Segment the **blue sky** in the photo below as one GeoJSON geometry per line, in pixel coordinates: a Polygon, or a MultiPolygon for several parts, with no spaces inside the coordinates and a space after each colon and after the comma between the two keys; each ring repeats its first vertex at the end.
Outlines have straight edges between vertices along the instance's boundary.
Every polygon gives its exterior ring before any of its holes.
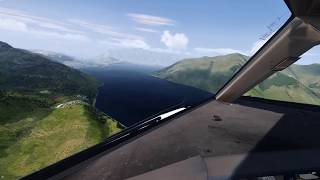
{"type": "Polygon", "coordinates": [[[106,52],[110,49],[140,48],[151,51],[174,53],[189,56],[218,55],[238,52],[251,56],[287,19],[291,14],[282,0],[270,0],[266,1],[248,0],[235,1],[231,0],[189,0],[110,0],[79,0],[75,1],[69,0],[0,0],[0,40],[5,41],[16,47],[28,49],[36,49],[56,51],[79,57],[86,57],[97,56],[106,52]]]}

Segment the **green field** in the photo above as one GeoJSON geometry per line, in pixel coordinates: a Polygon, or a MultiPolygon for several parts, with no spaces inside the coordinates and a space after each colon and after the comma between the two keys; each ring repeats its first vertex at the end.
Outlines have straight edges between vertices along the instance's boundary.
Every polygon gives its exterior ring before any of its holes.
{"type": "MultiPolygon", "coordinates": [[[[16,93],[9,93],[1,96],[0,107],[0,179],[15,179],[30,173],[60,160],[100,142],[101,142],[107,137],[121,130],[118,126],[116,121],[93,108],[92,106],[84,104],[75,104],[60,109],[55,108],[56,103],[47,98],[40,95],[35,95],[29,96],[16,93]]],[[[60,98],[66,100],[71,98],[60,98]]]]}

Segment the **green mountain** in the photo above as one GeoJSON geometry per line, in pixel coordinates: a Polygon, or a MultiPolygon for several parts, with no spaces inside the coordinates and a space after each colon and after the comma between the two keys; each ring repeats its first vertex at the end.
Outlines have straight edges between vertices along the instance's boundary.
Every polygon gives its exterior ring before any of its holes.
{"type": "MultiPolygon", "coordinates": [[[[155,76],[178,83],[191,86],[215,93],[229,80],[232,76],[249,58],[249,57],[236,53],[223,56],[197,58],[191,59],[185,59],[155,73],[155,76]]],[[[276,73],[267,79],[245,94],[245,95],[270,99],[304,103],[320,105],[320,79],[318,78],[320,74],[320,64],[304,65],[297,65],[295,64],[284,70],[276,73]]]]}
{"type": "Polygon", "coordinates": [[[28,51],[14,48],[6,43],[0,42],[0,155],[0,179],[17,179],[39,169],[54,163],[71,155],[105,140],[104,139],[121,130],[118,126],[118,122],[96,109],[91,105],[97,92],[98,82],[92,77],[77,70],[28,51]]]}
{"type": "Polygon", "coordinates": [[[67,95],[77,94],[84,95],[91,99],[93,99],[97,91],[98,83],[95,79],[79,71],[57,62],[48,59],[41,55],[24,50],[14,48],[6,43],[0,41],[0,89],[6,90],[7,89],[13,90],[34,91],[50,91],[67,95]]]}

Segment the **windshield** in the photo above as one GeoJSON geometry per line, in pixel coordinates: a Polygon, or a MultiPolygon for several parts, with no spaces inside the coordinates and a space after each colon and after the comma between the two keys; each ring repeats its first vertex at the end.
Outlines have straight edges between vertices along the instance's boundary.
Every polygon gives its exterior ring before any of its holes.
{"type": "Polygon", "coordinates": [[[146,0],[136,1],[124,0],[95,1],[35,0],[26,1],[16,0],[0,0],[0,179],[15,179],[24,176],[104,141],[109,137],[139,122],[159,116],[164,118],[189,107],[196,105],[213,96],[287,20],[291,14],[284,2],[279,0],[257,1],[214,1],[210,0],[194,1],[173,0],[155,1],[146,0]]]}
{"type": "Polygon", "coordinates": [[[274,74],[256,86],[245,94],[245,95],[249,96],[275,100],[282,101],[300,103],[305,104],[320,105],[320,84],[318,76],[320,71],[319,58],[319,46],[316,46],[311,49],[302,55],[301,58],[289,67],[281,71],[274,74]]]}

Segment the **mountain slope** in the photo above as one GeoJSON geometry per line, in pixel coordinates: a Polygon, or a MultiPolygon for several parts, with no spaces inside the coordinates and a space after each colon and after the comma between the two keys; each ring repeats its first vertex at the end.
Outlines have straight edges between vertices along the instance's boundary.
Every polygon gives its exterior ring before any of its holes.
{"type": "MultiPolygon", "coordinates": [[[[211,57],[206,57],[183,60],[156,73],[155,76],[175,82],[195,87],[215,93],[229,80],[232,76],[249,58],[240,54],[228,54],[230,55],[211,57]]],[[[277,73],[267,79],[245,94],[252,96],[278,100],[289,101],[313,104],[320,104],[320,79],[319,81],[320,67],[319,63],[305,66],[301,65],[293,65],[285,70],[277,73]]]]}
{"type": "Polygon", "coordinates": [[[5,43],[0,42],[0,153],[0,175],[1,179],[17,179],[30,173],[53,163],[100,142],[111,135],[121,130],[115,120],[97,110],[91,105],[96,95],[98,85],[98,81],[88,75],[42,56],[25,50],[14,48],[5,43]]]}
{"type": "Polygon", "coordinates": [[[300,82],[302,82],[309,88],[318,93],[320,93],[320,78],[316,78],[320,76],[320,70],[319,72],[320,66],[320,64],[311,64],[309,65],[294,65],[288,68],[287,72],[296,78],[300,80],[300,82]]]}
{"type": "Polygon", "coordinates": [[[10,95],[1,98],[0,105],[0,176],[4,179],[17,179],[30,173],[74,154],[75,153],[101,142],[106,138],[119,131],[116,121],[109,117],[96,111],[92,106],[83,104],[77,104],[64,108],[49,108],[52,104],[51,103],[37,102],[36,98],[28,97],[23,98],[10,95]]]}
{"type": "Polygon", "coordinates": [[[235,72],[238,69],[247,61],[248,57],[244,56],[240,54],[231,54],[226,56],[208,57],[189,59],[183,60],[172,65],[162,70],[158,71],[155,75],[161,78],[171,81],[195,87],[215,93],[235,72]]]}
{"type": "Polygon", "coordinates": [[[92,99],[95,95],[99,83],[93,78],[79,71],[48,59],[38,54],[31,53],[24,50],[14,48],[7,44],[0,41],[0,89],[7,89],[40,91],[44,90],[53,91],[57,93],[70,94],[80,94],[85,95],[92,99]]]}
{"type": "Polygon", "coordinates": [[[276,73],[272,76],[267,79],[245,94],[251,96],[284,101],[298,102],[300,103],[315,104],[320,105],[320,95],[315,91],[311,89],[299,80],[287,75],[287,72],[283,71],[285,72],[280,72],[276,73]]]}

